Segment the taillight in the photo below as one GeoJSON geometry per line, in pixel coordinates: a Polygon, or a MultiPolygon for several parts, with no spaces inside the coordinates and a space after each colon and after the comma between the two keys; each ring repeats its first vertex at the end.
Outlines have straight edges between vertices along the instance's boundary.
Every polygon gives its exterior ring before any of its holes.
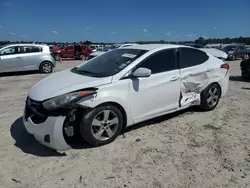
{"type": "Polygon", "coordinates": [[[229,64],[225,63],[226,64],[222,64],[220,68],[223,68],[229,70],[230,67],[229,64]]]}

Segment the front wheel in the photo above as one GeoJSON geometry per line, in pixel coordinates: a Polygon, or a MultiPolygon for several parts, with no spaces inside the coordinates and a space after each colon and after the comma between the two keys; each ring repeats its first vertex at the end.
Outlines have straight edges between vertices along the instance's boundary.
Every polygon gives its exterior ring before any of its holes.
{"type": "Polygon", "coordinates": [[[249,55],[247,54],[246,53],[243,57],[243,60],[248,60],[249,59],[249,55]]]}
{"type": "Polygon", "coordinates": [[[56,61],[59,61],[60,59],[60,54],[55,54],[54,57],[56,61]]]}
{"type": "Polygon", "coordinates": [[[80,57],[80,60],[86,60],[86,57],[83,53],[80,57]]]}
{"type": "Polygon", "coordinates": [[[80,131],[83,138],[85,140],[90,144],[94,146],[98,146],[110,143],[114,140],[116,139],[116,138],[121,132],[123,124],[123,115],[120,110],[116,107],[112,105],[106,105],[100,106],[93,109],[86,114],[84,116],[80,124],[80,131]]]}
{"type": "Polygon", "coordinates": [[[208,111],[213,110],[217,105],[221,96],[221,90],[218,84],[214,83],[212,84],[210,84],[207,88],[202,91],[201,96],[201,103],[200,107],[205,110],[208,111]]]}

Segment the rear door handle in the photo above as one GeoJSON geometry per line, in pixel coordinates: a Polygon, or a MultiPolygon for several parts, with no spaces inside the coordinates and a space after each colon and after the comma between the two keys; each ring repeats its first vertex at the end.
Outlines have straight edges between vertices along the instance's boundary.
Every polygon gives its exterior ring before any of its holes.
{"type": "Polygon", "coordinates": [[[15,58],[20,59],[22,58],[19,56],[15,58]]]}
{"type": "Polygon", "coordinates": [[[179,79],[181,77],[176,76],[174,77],[172,77],[170,81],[175,81],[179,79]]]}

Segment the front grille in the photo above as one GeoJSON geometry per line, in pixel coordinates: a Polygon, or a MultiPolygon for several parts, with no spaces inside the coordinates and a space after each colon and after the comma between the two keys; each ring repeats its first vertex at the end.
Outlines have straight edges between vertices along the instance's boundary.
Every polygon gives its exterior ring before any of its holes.
{"type": "Polygon", "coordinates": [[[42,113],[43,109],[42,104],[40,101],[36,101],[28,97],[27,98],[26,103],[26,107],[25,112],[26,110],[25,117],[26,119],[31,118],[31,119],[34,123],[39,124],[45,122],[48,116],[46,116],[46,115],[42,113]]]}

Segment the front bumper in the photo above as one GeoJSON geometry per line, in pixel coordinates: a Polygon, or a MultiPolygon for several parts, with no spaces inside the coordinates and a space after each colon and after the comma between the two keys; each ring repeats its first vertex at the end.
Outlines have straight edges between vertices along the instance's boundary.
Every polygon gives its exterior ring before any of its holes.
{"type": "Polygon", "coordinates": [[[64,121],[66,117],[61,116],[57,117],[53,117],[49,116],[43,123],[38,124],[34,123],[30,117],[26,117],[26,107],[24,111],[23,122],[28,133],[32,134],[38,142],[48,147],[56,150],[63,151],[67,150],[71,148],[66,142],[63,135],[63,127],[64,121]]]}

